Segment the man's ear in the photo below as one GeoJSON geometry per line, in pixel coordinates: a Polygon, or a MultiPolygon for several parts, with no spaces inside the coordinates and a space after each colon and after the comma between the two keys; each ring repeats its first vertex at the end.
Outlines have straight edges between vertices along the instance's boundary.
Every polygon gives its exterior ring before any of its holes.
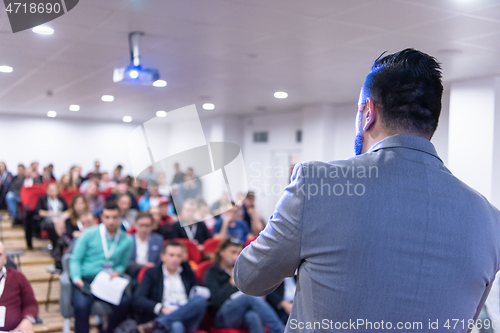
{"type": "Polygon", "coordinates": [[[366,102],[366,106],[367,110],[366,114],[364,117],[365,119],[363,129],[365,131],[370,130],[377,120],[378,116],[378,110],[376,106],[371,99],[372,98],[367,98],[366,102]]]}

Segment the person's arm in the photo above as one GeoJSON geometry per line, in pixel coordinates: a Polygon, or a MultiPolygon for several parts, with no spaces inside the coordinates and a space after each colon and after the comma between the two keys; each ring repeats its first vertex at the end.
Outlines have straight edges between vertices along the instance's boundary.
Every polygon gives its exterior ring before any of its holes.
{"type": "MultiPolygon", "coordinates": [[[[154,280],[153,275],[156,268],[146,270],[141,283],[137,287],[134,293],[132,304],[133,308],[138,312],[145,313],[152,313],[159,314],[159,310],[161,309],[161,303],[156,302],[148,298],[148,296],[153,286],[154,280]]],[[[158,281],[158,283],[163,283],[163,281],[158,281]]]]}
{"type": "Polygon", "coordinates": [[[286,188],[276,207],[274,212],[265,228],[257,239],[244,249],[240,254],[235,264],[234,277],[236,286],[244,293],[256,296],[267,295],[277,288],[284,278],[293,276],[301,261],[301,251],[302,219],[305,196],[306,180],[302,175],[303,164],[299,163],[294,168],[291,178],[291,182],[286,188]]]}
{"type": "Polygon", "coordinates": [[[252,234],[257,235],[263,230],[264,226],[264,224],[262,220],[258,211],[254,208],[248,208],[247,211],[250,217],[251,230],[252,234]]]}
{"type": "Polygon", "coordinates": [[[218,273],[217,272],[217,268],[213,267],[207,271],[203,280],[206,287],[210,290],[212,303],[217,307],[219,307],[223,304],[225,300],[229,298],[231,294],[238,291],[236,287],[231,285],[229,281],[220,281],[217,277],[218,273]]]}
{"type": "Polygon", "coordinates": [[[38,315],[38,304],[35,297],[32,287],[27,279],[22,273],[18,272],[17,277],[19,281],[20,285],[22,303],[21,305],[23,318],[29,316],[36,319],[38,315]]]}
{"type": "Polygon", "coordinates": [[[278,288],[268,295],[266,296],[266,300],[274,309],[278,309],[281,307],[281,303],[284,299],[284,293],[285,289],[284,282],[278,286],[278,288]]]}
{"type": "Polygon", "coordinates": [[[72,281],[76,284],[77,280],[81,281],[82,276],[81,275],[81,267],[86,250],[87,246],[88,233],[83,233],[76,241],[72,253],[70,260],[70,273],[72,281]]]}
{"type": "Polygon", "coordinates": [[[220,228],[221,229],[216,232],[214,229],[214,233],[213,238],[220,239],[224,239],[227,237],[227,233],[229,222],[230,224],[230,219],[224,218],[222,221],[220,228]]]}

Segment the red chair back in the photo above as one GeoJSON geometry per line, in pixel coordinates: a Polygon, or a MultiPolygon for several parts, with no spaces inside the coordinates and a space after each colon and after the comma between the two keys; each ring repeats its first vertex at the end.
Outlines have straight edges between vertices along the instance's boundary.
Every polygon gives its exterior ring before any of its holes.
{"type": "Polygon", "coordinates": [[[60,196],[64,199],[68,206],[70,205],[72,200],[75,195],[81,193],[78,189],[74,189],[76,190],[63,190],[60,194],[60,196]]]}
{"type": "Polygon", "coordinates": [[[257,239],[258,236],[253,236],[255,237],[249,238],[247,240],[245,246],[247,246],[252,242],[257,239]]]}
{"type": "Polygon", "coordinates": [[[189,260],[191,260],[197,263],[200,263],[201,259],[201,254],[196,245],[188,239],[182,238],[178,238],[174,240],[185,245],[188,253],[189,260]]]}
{"type": "Polygon", "coordinates": [[[137,282],[138,284],[141,283],[145,273],[150,267],[145,266],[143,267],[142,267],[138,273],[137,278],[137,282]]]}
{"type": "Polygon", "coordinates": [[[196,277],[200,283],[203,283],[203,278],[206,271],[214,262],[213,260],[207,260],[202,262],[201,262],[195,272],[194,272],[196,277]]]}
{"type": "Polygon", "coordinates": [[[46,194],[46,184],[34,184],[30,187],[22,187],[20,193],[20,197],[23,207],[28,207],[29,210],[35,210],[37,202],[40,197],[46,194]]]}
{"type": "Polygon", "coordinates": [[[98,192],[98,195],[103,197],[106,201],[106,199],[111,193],[112,195],[112,188],[108,188],[108,189],[101,191],[98,192]]]}
{"type": "Polygon", "coordinates": [[[214,238],[209,238],[211,239],[207,239],[203,244],[204,248],[204,253],[207,254],[211,254],[215,253],[218,247],[221,240],[222,239],[214,238]]]}

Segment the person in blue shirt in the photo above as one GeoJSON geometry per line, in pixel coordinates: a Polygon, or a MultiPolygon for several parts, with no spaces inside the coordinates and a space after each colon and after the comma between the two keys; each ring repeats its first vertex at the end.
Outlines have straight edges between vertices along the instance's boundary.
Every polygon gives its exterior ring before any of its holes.
{"type": "Polygon", "coordinates": [[[214,226],[213,233],[213,238],[224,239],[230,237],[238,237],[244,244],[248,238],[254,237],[249,228],[248,224],[244,221],[236,218],[241,215],[240,213],[241,207],[232,202],[233,207],[222,214],[223,218],[218,220],[214,226]]]}

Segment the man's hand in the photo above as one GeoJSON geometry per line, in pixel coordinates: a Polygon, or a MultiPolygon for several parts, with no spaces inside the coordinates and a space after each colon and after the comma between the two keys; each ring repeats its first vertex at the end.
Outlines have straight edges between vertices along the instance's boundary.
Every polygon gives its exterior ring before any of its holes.
{"type": "Polygon", "coordinates": [[[167,315],[173,312],[174,312],[174,310],[167,307],[162,307],[161,309],[161,313],[165,315],[167,315]]]}
{"type": "Polygon", "coordinates": [[[81,279],[77,279],[72,282],[79,288],[82,289],[84,287],[84,283],[81,279]]]}
{"type": "Polygon", "coordinates": [[[35,333],[34,332],[33,325],[29,320],[25,319],[23,319],[18,326],[14,329],[9,332],[35,333]]]}
{"type": "Polygon", "coordinates": [[[113,271],[110,275],[110,280],[114,278],[119,276],[120,274],[119,272],[113,271]]]}
{"type": "Polygon", "coordinates": [[[287,301],[283,300],[280,304],[284,311],[289,315],[290,315],[292,307],[292,303],[287,301]]]}

